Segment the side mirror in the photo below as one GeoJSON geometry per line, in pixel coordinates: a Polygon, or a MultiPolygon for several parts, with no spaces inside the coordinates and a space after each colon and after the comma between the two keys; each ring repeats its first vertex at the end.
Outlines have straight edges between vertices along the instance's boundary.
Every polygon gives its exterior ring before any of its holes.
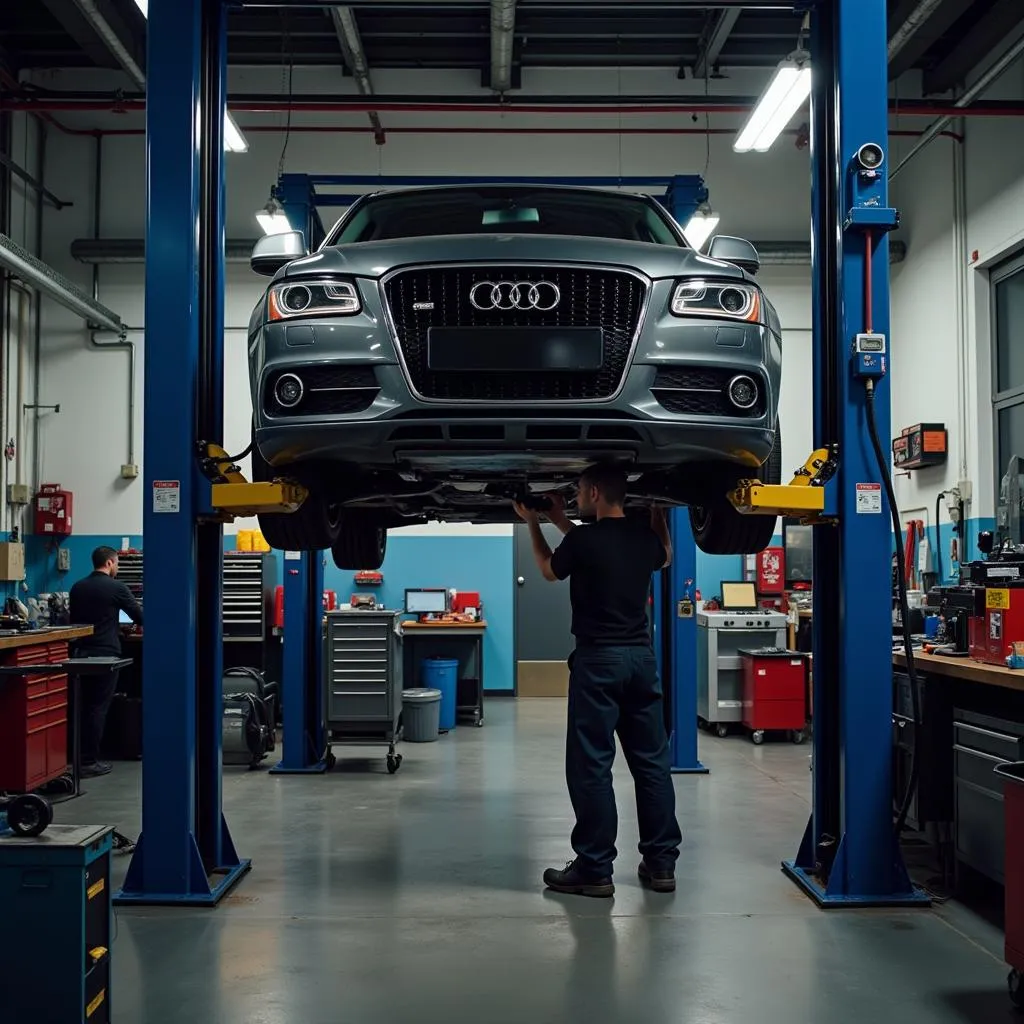
{"type": "Polygon", "coordinates": [[[289,231],[262,237],[254,245],[250,260],[251,270],[263,276],[272,276],[282,267],[309,254],[301,231],[289,231]]]}
{"type": "Polygon", "coordinates": [[[757,250],[752,243],[744,239],[732,236],[718,235],[712,239],[707,254],[710,258],[735,265],[746,271],[752,275],[756,275],[760,268],[760,259],[757,250]]]}

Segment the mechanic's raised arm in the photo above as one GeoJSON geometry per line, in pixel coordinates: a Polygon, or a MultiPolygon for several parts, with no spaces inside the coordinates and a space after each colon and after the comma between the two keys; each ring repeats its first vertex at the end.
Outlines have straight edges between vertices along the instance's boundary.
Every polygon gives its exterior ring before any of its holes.
{"type": "Polygon", "coordinates": [[[659,567],[663,569],[671,565],[673,554],[672,542],[664,508],[655,505],[651,507],[651,529],[664,548],[665,554],[665,562],[659,567]]]}
{"type": "Polygon", "coordinates": [[[536,562],[545,580],[555,583],[558,579],[551,566],[552,552],[543,534],[538,513],[520,503],[514,503],[516,512],[529,528],[533,551],[536,562]]]}
{"type": "Polygon", "coordinates": [[[551,522],[563,535],[567,535],[570,531],[574,529],[576,524],[571,521],[566,514],[565,509],[565,502],[561,495],[557,494],[549,496],[550,506],[545,513],[547,517],[551,522]]]}

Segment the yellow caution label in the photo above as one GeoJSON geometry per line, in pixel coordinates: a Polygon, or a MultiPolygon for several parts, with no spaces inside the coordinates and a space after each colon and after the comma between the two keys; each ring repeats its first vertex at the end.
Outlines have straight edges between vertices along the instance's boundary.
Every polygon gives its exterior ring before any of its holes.
{"type": "Polygon", "coordinates": [[[104,1002],[106,997],[105,989],[100,991],[94,999],[90,1002],[86,1008],[86,1016],[87,1018],[91,1017],[104,1002]]]}
{"type": "Polygon", "coordinates": [[[102,946],[98,946],[90,950],[89,955],[94,964],[102,960],[108,952],[107,948],[102,946]]]}
{"type": "Polygon", "coordinates": [[[986,589],[986,609],[1008,609],[1010,606],[1010,591],[1007,589],[986,589]]]}
{"type": "Polygon", "coordinates": [[[87,889],[87,900],[90,900],[104,891],[105,887],[105,879],[100,879],[87,889]]]}

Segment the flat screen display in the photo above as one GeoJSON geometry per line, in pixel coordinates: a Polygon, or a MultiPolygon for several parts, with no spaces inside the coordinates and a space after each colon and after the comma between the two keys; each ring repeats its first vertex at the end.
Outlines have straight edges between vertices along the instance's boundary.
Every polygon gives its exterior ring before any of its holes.
{"type": "Polygon", "coordinates": [[[789,522],[784,528],[784,538],[786,581],[787,587],[792,588],[795,583],[811,584],[813,574],[813,527],[789,522]]]}
{"type": "Polygon", "coordinates": [[[406,589],[405,594],[405,612],[411,614],[443,614],[447,611],[448,593],[443,589],[406,589]]]}
{"type": "Polygon", "coordinates": [[[723,610],[742,610],[755,609],[757,604],[755,584],[751,582],[728,582],[722,581],[722,602],[723,610]]]}

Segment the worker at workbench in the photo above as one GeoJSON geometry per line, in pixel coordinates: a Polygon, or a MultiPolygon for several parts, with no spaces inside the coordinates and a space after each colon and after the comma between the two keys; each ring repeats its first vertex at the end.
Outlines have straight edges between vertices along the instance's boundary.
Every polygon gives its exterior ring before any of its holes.
{"type": "MultiPolygon", "coordinates": [[[[118,657],[121,653],[119,612],[123,611],[137,626],[143,623],[142,608],[126,585],[116,579],[118,571],[118,552],[111,547],[101,546],[92,552],[93,573],[73,585],[70,592],[70,619],[73,624],[93,626],[92,635],[76,641],[75,657],[118,657]]],[[[80,751],[82,776],[93,777],[111,772],[111,765],[98,759],[107,716],[117,684],[118,670],[108,672],[80,677],[80,751]]]]}
{"type": "Polygon", "coordinates": [[[641,884],[658,892],[675,891],[675,867],[682,835],[677,822],[661,687],[652,646],[647,613],[652,573],[670,565],[672,550],[664,511],[652,507],[650,521],[625,516],[626,474],[619,466],[601,465],[589,468],[578,481],[579,514],[597,518],[594,524],[576,528],[566,515],[563,502],[556,496],[545,514],[565,537],[553,553],[542,532],[538,513],[517,503],[516,511],[529,527],[535,558],[544,577],[550,581],[569,579],[575,649],[570,659],[566,768],[567,786],[577,821],[570,840],[577,857],[562,870],[551,868],[544,873],[545,886],[557,892],[598,897],[612,897],[617,814],[612,778],[616,733],[635,783],[642,859],[638,871],[641,884]]]}

